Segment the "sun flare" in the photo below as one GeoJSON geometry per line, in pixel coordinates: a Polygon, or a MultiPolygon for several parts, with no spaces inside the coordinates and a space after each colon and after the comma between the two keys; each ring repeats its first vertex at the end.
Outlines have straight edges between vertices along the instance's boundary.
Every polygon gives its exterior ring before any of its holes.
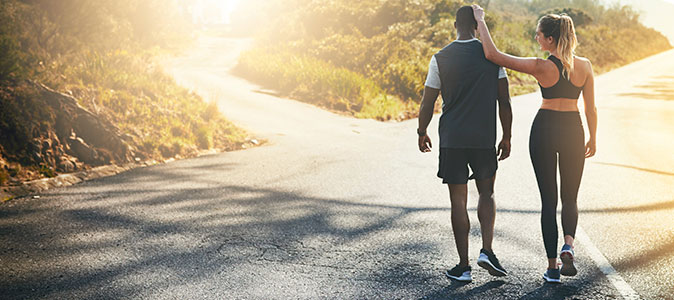
{"type": "Polygon", "coordinates": [[[196,24],[231,24],[231,15],[240,0],[192,0],[189,6],[189,10],[192,16],[192,21],[196,24]]]}

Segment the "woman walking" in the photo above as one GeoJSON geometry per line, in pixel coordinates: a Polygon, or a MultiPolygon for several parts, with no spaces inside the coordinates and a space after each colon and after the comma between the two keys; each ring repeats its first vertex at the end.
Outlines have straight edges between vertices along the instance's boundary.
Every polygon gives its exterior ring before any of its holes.
{"type": "Polygon", "coordinates": [[[533,122],[530,137],[530,155],[538,184],[542,203],[541,224],[544,243],[548,260],[548,268],[543,276],[547,282],[560,283],[560,275],[573,276],[577,273],[574,263],[574,254],[573,247],[578,218],[577,197],[585,160],[596,153],[596,144],[597,111],[595,106],[593,73],[590,61],[586,58],[576,57],[574,53],[577,43],[573,21],[569,16],[549,14],[539,20],[535,39],[543,50],[550,53],[549,59],[515,57],[501,52],[494,45],[485,22],[483,9],[477,5],[473,5],[474,13],[486,58],[498,65],[534,76],[538,81],[543,99],[541,107],[533,122]],[[558,159],[561,182],[560,193],[562,205],[562,224],[564,236],[564,244],[560,251],[561,269],[557,265],[557,253],[558,233],[556,217],[557,198],[557,171],[558,159]],[[590,137],[586,144],[577,102],[582,91],[590,137]]]}

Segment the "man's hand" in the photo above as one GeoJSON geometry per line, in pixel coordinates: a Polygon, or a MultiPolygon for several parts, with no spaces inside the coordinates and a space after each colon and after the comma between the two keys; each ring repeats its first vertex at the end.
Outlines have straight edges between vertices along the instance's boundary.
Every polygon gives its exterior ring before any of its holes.
{"type": "Polygon", "coordinates": [[[422,152],[431,152],[431,150],[432,146],[430,137],[426,134],[422,136],[419,136],[418,141],[419,150],[422,152]]]}
{"type": "Polygon", "coordinates": [[[500,161],[504,160],[510,156],[511,148],[511,144],[510,139],[503,138],[499,144],[498,147],[497,153],[499,157],[498,160],[500,161]]]}

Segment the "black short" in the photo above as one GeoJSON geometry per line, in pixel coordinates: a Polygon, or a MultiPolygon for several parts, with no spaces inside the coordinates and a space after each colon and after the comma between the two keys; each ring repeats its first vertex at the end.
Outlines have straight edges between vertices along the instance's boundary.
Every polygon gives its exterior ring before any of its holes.
{"type": "Polygon", "coordinates": [[[450,184],[466,184],[470,178],[479,180],[491,178],[495,175],[498,166],[495,147],[491,149],[457,148],[440,148],[439,164],[439,168],[437,176],[443,179],[443,183],[450,184]],[[469,178],[468,171],[469,164],[473,174],[469,178]]]}

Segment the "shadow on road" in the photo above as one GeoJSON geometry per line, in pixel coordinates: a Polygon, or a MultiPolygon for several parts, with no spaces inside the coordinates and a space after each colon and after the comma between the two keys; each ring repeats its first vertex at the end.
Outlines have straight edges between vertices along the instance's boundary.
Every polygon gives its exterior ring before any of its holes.
{"type": "Polygon", "coordinates": [[[670,76],[661,76],[657,78],[664,79],[664,81],[652,81],[648,84],[636,86],[646,90],[648,90],[644,92],[628,93],[620,93],[619,96],[634,97],[644,99],[667,100],[674,100],[674,82],[670,76]]]}
{"type": "MultiPolygon", "coordinates": [[[[541,276],[540,283],[540,287],[539,287],[523,296],[517,299],[524,300],[555,299],[577,299],[576,295],[583,289],[591,288],[595,280],[599,278],[590,278],[586,281],[575,286],[562,284],[545,283],[541,276]]],[[[600,298],[600,296],[596,294],[596,298],[600,298]]]]}
{"type": "MultiPolygon", "coordinates": [[[[448,213],[448,208],[408,207],[365,203],[360,200],[312,197],[289,191],[232,185],[226,185],[186,172],[189,168],[172,169],[166,166],[133,170],[111,178],[95,180],[67,189],[56,190],[44,196],[70,200],[64,204],[44,199],[34,205],[16,205],[0,207],[0,255],[4,275],[0,276],[0,295],[11,298],[92,298],[117,296],[123,298],[152,295],[152,291],[180,296],[207,297],[224,290],[226,299],[258,295],[260,287],[276,290],[280,298],[293,297],[293,293],[311,294],[311,290],[301,290],[302,283],[311,282],[320,286],[335,284],[338,288],[333,296],[344,298],[371,298],[373,290],[380,290],[381,298],[395,298],[402,291],[429,299],[467,299],[477,297],[496,299],[520,296],[529,289],[520,282],[531,280],[517,277],[468,285],[453,284],[441,274],[448,267],[446,253],[439,251],[452,241],[449,226],[429,225],[418,214],[448,213]],[[205,294],[181,295],[188,290],[203,290],[205,294]],[[179,181],[189,184],[176,187],[169,185],[179,181]],[[212,289],[198,288],[202,284],[212,289]]],[[[600,282],[594,280],[566,286],[563,295],[570,296],[591,292],[600,282]]],[[[192,169],[204,172],[227,172],[235,165],[201,166],[192,169]]],[[[533,290],[533,295],[557,295],[554,289],[533,290]]]]}
{"type": "Polygon", "coordinates": [[[614,267],[619,271],[630,271],[667,258],[674,256],[674,239],[665,244],[659,245],[654,249],[650,250],[645,253],[640,253],[620,261],[614,264],[614,267]]]}
{"type": "Polygon", "coordinates": [[[593,162],[596,164],[611,166],[621,167],[626,168],[637,170],[645,172],[657,174],[670,176],[674,176],[674,172],[669,172],[663,171],[644,168],[633,166],[621,164],[612,163],[598,162],[593,162]]]}

